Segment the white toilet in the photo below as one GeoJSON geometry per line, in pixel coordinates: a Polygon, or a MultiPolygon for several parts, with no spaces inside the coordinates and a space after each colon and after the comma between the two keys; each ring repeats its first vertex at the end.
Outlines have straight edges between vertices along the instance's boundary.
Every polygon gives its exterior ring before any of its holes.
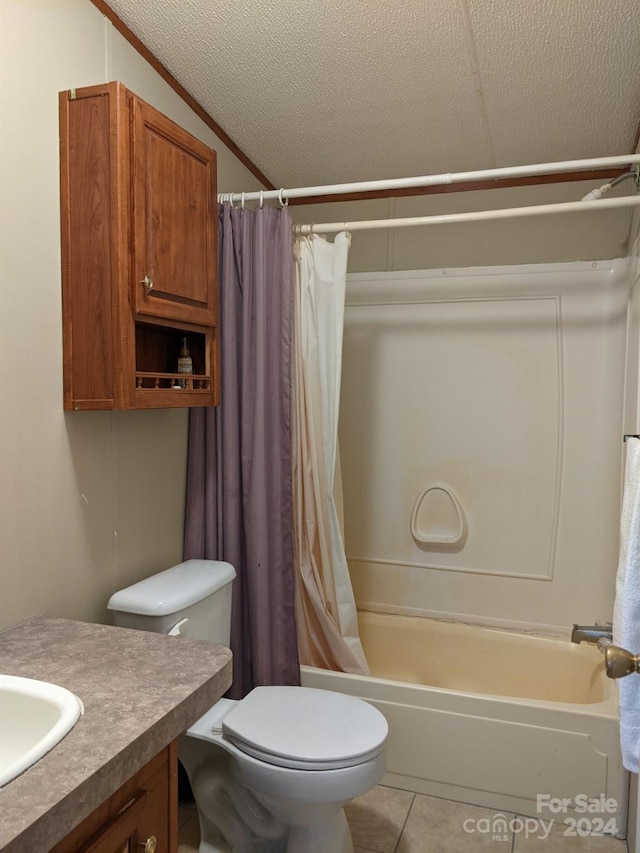
{"type": "MultiPolygon", "coordinates": [[[[221,699],[179,739],[179,757],[187,772],[199,814],[201,833],[200,853],[352,853],[352,842],[342,806],[375,786],[385,773],[384,746],[389,728],[382,714],[360,699],[330,691],[298,687],[257,687],[240,701],[221,699]]],[[[118,626],[174,634],[230,645],[231,586],[236,572],[229,563],[191,559],[114,594],[108,604],[118,626]]]]}

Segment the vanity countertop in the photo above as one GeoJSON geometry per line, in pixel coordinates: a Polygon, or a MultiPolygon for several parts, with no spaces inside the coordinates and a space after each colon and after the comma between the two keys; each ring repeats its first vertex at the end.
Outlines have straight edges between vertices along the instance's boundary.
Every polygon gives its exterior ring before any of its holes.
{"type": "Polygon", "coordinates": [[[49,617],[37,617],[0,633],[0,673],[28,677],[55,683],[75,693],[84,703],[84,714],[70,732],[50,753],[0,790],[0,852],[5,853],[49,850],[200,716],[227,690],[231,682],[231,652],[225,647],[179,637],[49,617]]]}

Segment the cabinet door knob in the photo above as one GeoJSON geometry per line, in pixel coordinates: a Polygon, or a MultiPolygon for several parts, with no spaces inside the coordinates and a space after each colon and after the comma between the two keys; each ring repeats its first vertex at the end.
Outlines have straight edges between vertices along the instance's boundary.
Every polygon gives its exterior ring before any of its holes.
{"type": "Polygon", "coordinates": [[[145,842],[138,842],[138,846],[143,848],[145,853],[155,853],[157,845],[157,839],[155,835],[151,835],[145,842]]]}
{"type": "Polygon", "coordinates": [[[147,291],[151,291],[153,289],[154,285],[152,279],[147,275],[146,275],[141,283],[143,284],[147,291]]]}

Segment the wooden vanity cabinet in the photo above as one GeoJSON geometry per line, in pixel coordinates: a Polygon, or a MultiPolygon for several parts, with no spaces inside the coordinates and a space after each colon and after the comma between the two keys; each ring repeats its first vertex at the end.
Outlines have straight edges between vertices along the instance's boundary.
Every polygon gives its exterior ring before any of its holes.
{"type": "Polygon", "coordinates": [[[70,834],[52,848],[51,853],[176,853],[178,844],[177,833],[177,760],[175,744],[171,744],[153,759],[97,809],[77,826],[70,834]]]}
{"type": "Polygon", "coordinates": [[[217,254],[216,153],[117,82],[60,93],[61,201],[64,409],[125,409],[216,405],[218,397],[217,254]],[[177,372],[177,361],[185,337],[192,357],[194,372],[185,382],[177,372]]]}

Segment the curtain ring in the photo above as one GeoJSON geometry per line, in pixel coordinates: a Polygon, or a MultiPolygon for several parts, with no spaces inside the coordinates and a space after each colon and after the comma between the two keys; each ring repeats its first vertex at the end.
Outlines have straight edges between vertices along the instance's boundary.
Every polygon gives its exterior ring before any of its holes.
{"type": "Polygon", "coordinates": [[[233,193],[229,193],[228,195],[228,199],[231,209],[235,209],[235,204],[233,198],[233,193]]]}
{"type": "Polygon", "coordinates": [[[263,209],[264,203],[264,192],[261,188],[259,195],[260,195],[259,206],[260,209],[263,209]]]}
{"type": "Polygon", "coordinates": [[[245,192],[242,192],[241,195],[241,210],[244,210],[245,208],[245,192]]]}
{"type": "Polygon", "coordinates": [[[288,205],[288,199],[285,201],[283,197],[284,188],[280,188],[278,197],[281,207],[289,206],[288,205]]]}

